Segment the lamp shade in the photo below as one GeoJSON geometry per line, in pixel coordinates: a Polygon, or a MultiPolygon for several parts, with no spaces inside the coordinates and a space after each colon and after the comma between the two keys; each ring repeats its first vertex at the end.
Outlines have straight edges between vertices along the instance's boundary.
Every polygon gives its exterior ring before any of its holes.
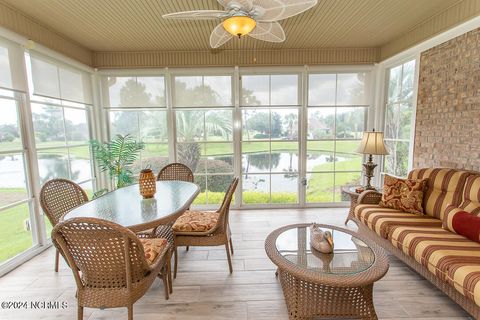
{"type": "Polygon", "coordinates": [[[367,131],[363,133],[363,137],[360,145],[356,152],[363,154],[380,155],[388,155],[389,153],[385,145],[384,140],[384,136],[383,132],[373,131],[367,131]]]}
{"type": "Polygon", "coordinates": [[[240,37],[245,35],[251,32],[256,26],[256,21],[248,16],[233,16],[223,21],[223,27],[232,35],[240,37]]]}

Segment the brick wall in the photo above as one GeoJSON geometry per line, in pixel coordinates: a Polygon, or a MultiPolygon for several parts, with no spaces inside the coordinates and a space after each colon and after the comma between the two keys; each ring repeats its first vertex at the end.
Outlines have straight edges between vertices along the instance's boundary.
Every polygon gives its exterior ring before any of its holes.
{"type": "Polygon", "coordinates": [[[459,168],[480,171],[480,28],[479,28],[442,44],[422,53],[420,67],[414,150],[414,167],[430,167],[437,166],[459,168]]]}

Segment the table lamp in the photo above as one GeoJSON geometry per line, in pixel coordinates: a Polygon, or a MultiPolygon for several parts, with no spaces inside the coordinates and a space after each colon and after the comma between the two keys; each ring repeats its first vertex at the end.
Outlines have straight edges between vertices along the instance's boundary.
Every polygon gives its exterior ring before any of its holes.
{"type": "Polygon", "coordinates": [[[362,154],[369,155],[368,161],[362,165],[365,169],[365,175],[367,179],[367,184],[365,187],[366,190],[376,190],[371,184],[371,178],[375,175],[373,174],[375,167],[378,165],[373,162],[373,155],[388,155],[389,153],[386,148],[384,141],[384,137],[383,132],[379,132],[374,129],[371,131],[365,131],[360,145],[356,152],[362,154]]]}

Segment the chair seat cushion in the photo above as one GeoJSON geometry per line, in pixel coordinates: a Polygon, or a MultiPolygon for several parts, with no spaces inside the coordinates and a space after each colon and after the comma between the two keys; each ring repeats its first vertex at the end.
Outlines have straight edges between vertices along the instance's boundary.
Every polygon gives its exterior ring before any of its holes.
{"type": "Polygon", "coordinates": [[[368,204],[362,204],[356,206],[354,211],[355,217],[383,238],[387,239],[391,227],[395,226],[404,225],[442,227],[442,221],[434,218],[423,215],[423,216],[405,212],[398,210],[389,208],[385,208],[378,205],[368,204]]]}
{"type": "Polygon", "coordinates": [[[172,228],[176,232],[205,232],[210,230],[214,228],[218,222],[219,216],[219,212],[201,211],[193,211],[187,210],[176,220],[172,228]]]}
{"type": "Polygon", "coordinates": [[[158,255],[162,253],[167,245],[168,242],[167,239],[161,238],[140,238],[139,240],[143,246],[146,260],[150,265],[154,262],[158,255]]]}

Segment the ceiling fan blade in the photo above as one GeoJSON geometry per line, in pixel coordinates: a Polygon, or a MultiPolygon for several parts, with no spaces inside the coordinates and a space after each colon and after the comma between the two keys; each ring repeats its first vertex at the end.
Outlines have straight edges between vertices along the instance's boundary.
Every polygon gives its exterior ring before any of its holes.
{"type": "Polygon", "coordinates": [[[229,13],[228,12],[219,10],[198,10],[194,11],[190,11],[178,12],[162,15],[162,18],[167,19],[175,19],[196,20],[204,20],[217,19],[225,16],[229,13]]]}
{"type": "Polygon", "coordinates": [[[210,46],[213,48],[217,48],[221,46],[232,38],[233,36],[225,30],[222,23],[221,23],[215,27],[211,34],[210,39],[210,46]]]}
{"type": "Polygon", "coordinates": [[[317,4],[318,0],[254,0],[254,5],[255,19],[258,21],[276,21],[285,19],[294,16],[303,12],[311,8],[317,4]]]}
{"type": "Polygon", "coordinates": [[[255,29],[251,32],[248,35],[254,38],[265,41],[272,42],[283,42],[286,37],[283,29],[281,25],[277,22],[257,22],[255,29]]]}
{"type": "Polygon", "coordinates": [[[235,4],[243,9],[243,10],[248,12],[249,11],[253,8],[253,0],[217,0],[221,5],[227,9],[227,10],[232,8],[232,5],[236,5],[235,4]]]}

